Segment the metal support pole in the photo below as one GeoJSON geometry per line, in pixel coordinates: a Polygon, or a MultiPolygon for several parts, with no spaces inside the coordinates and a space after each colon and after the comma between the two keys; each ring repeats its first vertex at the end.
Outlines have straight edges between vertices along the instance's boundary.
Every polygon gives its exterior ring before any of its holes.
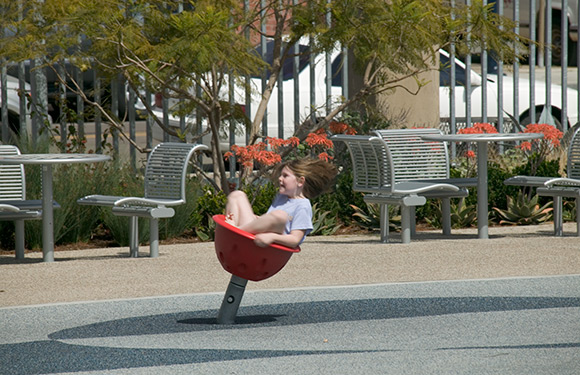
{"type": "Polygon", "coordinates": [[[15,230],[15,246],[16,260],[20,260],[24,259],[25,251],[25,224],[24,220],[14,220],[15,230]]]}
{"type": "Polygon", "coordinates": [[[217,320],[218,324],[233,324],[242,298],[247,284],[248,280],[242,278],[235,275],[232,275],[218,314],[217,320]]]}
{"type": "Polygon", "coordinates": [[[139,255],[139,249],[138,220],[138,216],[131,216],[129,224],[130,225],[129,236],[130,257],[137,258],[139,255]]]}
{"type": "Polygon", "coordinates": [[[380,207],[380,240],[383,244],[388,242],[389,232],[389,209],[387,204],[381,204],[380,207]]]}
{"type": "Polygon", "coordinates": [[[487,186],[488,182],[487,161],[488,146],[487,142],[481,141],[483,142],[477,142],[477,171],[478,175],[477,198],[477,211],[478,233],[478,238],[483,239],[489,239],[488,230],[488,193],[487,186]]]}
{"type": "Polygon", "coordinates": [[[553,207],[554,232],[554,236],[563,236],[563,211],[562,213],[563,205],[563,200],[561,196],[554,196],[553,207]]]}
{"type": "Polygon", "coordinates": [[[51,165],[44,165],[42,167],[42,185],[43,183],[42,192],[43,196],[42,203],[42,225],[43,229],[42,234],[43,242],[43,258],[44,262],[54,262],[54,238],[53,207],[53,190],[52,169],[51,165]]]}
{"type": "Polygon", "coordinates": [[[410,209],[410,227],[410,233],[411,237],[417,236],[416,235],[416,208],[415,206],[411,206],[410,209]]]}
{"type": "Polygon", "coordinates": [[[446,235],[450,235],[451,233],[451,224],[452,226],[451,219],[450,198],[442,198],[441,200],[442,216],[441,220],[442,224],[443,234],[446,235]]]}
{"type": "Polygon", "coordinates": [[[159,256],[159,219],[155,218],[151,218],[150,221],[150,256],[151,258],[155,258],[159,256]]]}
{"type": "Polygon", "coordinates": [[[403,244],[408,244],[411,240],[411,207],[403,205],[401,205],[401,239],[403,244]]]}
{"type": "Polygon", "coordinates": [[[575,202],[576,204],[576,219],[577,229],[576,227],[577,232],[577,236],[580,237],[580,219],[579,221],[580,215],[580,198],[576,198],[575,202]]]}

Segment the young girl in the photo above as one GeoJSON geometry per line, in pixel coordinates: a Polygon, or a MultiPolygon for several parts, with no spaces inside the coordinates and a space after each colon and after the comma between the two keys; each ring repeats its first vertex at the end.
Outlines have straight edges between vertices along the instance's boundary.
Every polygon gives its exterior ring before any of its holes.
{"type": "Polygon", "coordinates": [[[255,243],[260,246],[265,247],[274,242],[289,247],[294,248],[300,245],[313,228],[312,221],[312,208],[309,200],[324,192],[330,185],[337,173],[336,167],[326,162],[316,159],[298,159],[281,164],[275,171],[274,176],[278,179],[279,191],[267,213],[261,216],[256,216],[246,195],[241,191],[234,191],[228,195],[226,207],[226,219],[229,223],[255,235],[255,243]]]}

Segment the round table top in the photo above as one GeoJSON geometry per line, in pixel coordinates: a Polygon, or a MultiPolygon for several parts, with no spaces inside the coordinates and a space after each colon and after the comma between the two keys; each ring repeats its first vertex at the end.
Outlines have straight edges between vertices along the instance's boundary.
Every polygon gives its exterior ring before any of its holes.
{"type": "Polygon", "coordinates": [[[53,153],[49,154],[32,154],[8,155],[0,156],[0,164],[58,164],[81,163],[86,163],[101,162],[110,160],[110,156],[106,155],[98,154],[65,153],[64,153],[53,153]]]}
{"type": "Polygon", "coordinates": [[[544,137],[544,134],[540,133],[479,133],[475,134],[438,134],[421,135],[421,138],[425,140],[443,141],[460,142],[483,142],[506,141],[515,141],[539,139],[544,137]]]}

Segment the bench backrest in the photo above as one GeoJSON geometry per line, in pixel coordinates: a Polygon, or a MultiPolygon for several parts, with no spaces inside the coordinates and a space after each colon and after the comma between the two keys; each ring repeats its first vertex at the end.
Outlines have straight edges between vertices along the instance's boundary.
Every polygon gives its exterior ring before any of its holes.
{"type": "MultiPolygon", "coordinates": [[[[12,165],[0,164],[0,201],[7,200],[26,200],[26,190],[24,166],[21,164],[12,165]]],[[[9,145],[0,145],[0,156],[20,155],[20,151],[17,146],[9,145]]]]}
{"type": "Polygon", "coordinates": [[[432,128],[416,129],[376,130],[374,133],[385,141],[388,146],[389,159],[392,164],[392,183],[416,180],[445,179],[449,179],[449,160],[447,143],[440,141],[424,141],[420,135],[441,134],[440,130],[432,128]]]}
{"type": "Polygon", "coordinates": [[[151,151],[146,165],[144,194],[145,198],[158,199],[172,199],[177,200],[181,199],[185,202],[185,189],[188,166],[191,156],[198,150],[203,149],[207,149],[207,146],[196,144],[166,142],[158,145],[151,151]]]}
{"type": "Polygon", "coordinates": [[[567,159],[567,177],[569,178],[580,179],[580,127],[574,134],[570,142],[568,150],[567,159]]]}
{"type": "Polygon", "coordinates": [[[383,140],[376,136],[356,135],[333,135],[330,140],[344,142],[349,150],[353,166],[353,190],[361,192],[376,193],[387,191],[391,189],[391,163],[389,162],[387,146],[383,140]]]}

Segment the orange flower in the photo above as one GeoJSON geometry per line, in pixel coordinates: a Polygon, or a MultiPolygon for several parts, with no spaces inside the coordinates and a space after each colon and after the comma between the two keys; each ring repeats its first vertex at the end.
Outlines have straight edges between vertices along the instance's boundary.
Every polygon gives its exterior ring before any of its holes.
{"type": "Polygon", "coordinates": [[[327,162],[333,159],[334,158],[327,153],[325,152],[323,152],[318,155],[318,158],[327,162]]]}
{"type": "Polygon", "coordinates": [[[519,146],[519,148],[523,150],[530,151],[532,148],[531,142],[527,141],[523,141],[519,146]]]}
{"type": "Polygon", "coordinates": [[[475,158],[476,155],[474,151],[470,150],[467,150],[465,156],[468,158],[475,158]]]}
{"type": "MultiPolygon", "coordinates": [[[[560,145],[560,140],[563,136],[563,132],[562,132],[555,127],[551,125],[547,124],[530,124],[526,126],[524,133],[544,133],[544,138],[542,139],[549,142],[551,146],[556,147],[560,145]]],[[[543,140],[539,139],[538,142],[543,140]]]]}
{"type": "Polygon", "coordinates": [[[465,128],[458,131],[459,134],[471,134],[498,133],[497,129],[492,125],[488,123],[476,123],[471,127],[465,128]]]}
{"type": "Polygon", "coordinates": [[[316,133],[310,133],[304,141],[308,146],[313,147],[317,145],[319,145],[325,148],[332,148],[333,146],[333,142],[328,139],[326,134],[325,133],[319,134],[318,132],[316,133]]]}
{"type": "Polygon", "coordinates": [[[331,121],[329,125],[329,129],[332,133],[337,134],[343,134],[354,135],[357,133],[355,129],[343,122],[331,121]]]}

